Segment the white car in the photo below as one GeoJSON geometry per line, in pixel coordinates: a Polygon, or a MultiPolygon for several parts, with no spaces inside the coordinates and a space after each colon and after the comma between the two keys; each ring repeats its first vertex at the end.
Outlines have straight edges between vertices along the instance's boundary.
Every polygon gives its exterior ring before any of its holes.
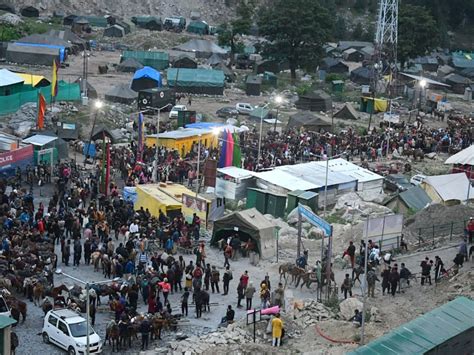
{"type": "Polygon", "coordinates": [[[8,306],[8,305],[3,297],[3,296],[0,295],[0,315],[3,316],[7,317],[11,317],[11,312],[9,307],[8,306]]]}
{"type": "Polygon", "coordinates": [[[171,119],[175,119],[178,118],[178,112],[181,111],[186,111],[187,109],[188,108],[184,105],[176,105],[174,106],[173,106],[169,114],[169,118],[171,119]]]}
{"type": "Polygon", "coordinates": [[[235,107],[239,114],[245,115],[249,115],[254,109],[254,108],[251,104],[247,103],[237,103],[235,107]]]}
{"type": "Polygon", "coordinates": [[[426,178],[426,176],[421,174],[417,174],[412,177],[411,176],[410,182],[412,185],[417,186],[421,184],[426,178]]]}
{"type": "MultiPolygon", "coordinates": [[[[86,320],[76,312],[68,309],[63,309],[59,310],[52,310],[47,313],[44,319],[44,323],[42,333],[43,343],[52,343],[62,348],[67,351],[69,355],[74,355],[85,354],[87,341],[86,334],[86,320]]],[[[101,353],[103,344],[102,340],[92,327],[89,327],[89,353],[94,354],[101,353]]]]}

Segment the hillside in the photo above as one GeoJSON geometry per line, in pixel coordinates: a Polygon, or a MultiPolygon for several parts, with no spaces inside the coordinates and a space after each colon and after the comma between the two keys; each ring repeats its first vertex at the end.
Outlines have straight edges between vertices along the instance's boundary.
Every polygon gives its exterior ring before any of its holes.
{"type": "Polygon", "coordinates": [[[4,1],[11,4],[18,11],[21,7],[30,5],[39,8],[42,16],[51,14],[55,11],[62,11],[67,14],[98,15],[112,14],[124,18],[130,18],[131,16],[150,15],[164,16],[179,15],[189,18],[192,11],[200,12],[202,19],[206,20],[212,23],[219,23],[230,16],[233,12],[234,7],[238,0],[162,0],[158,1],[154,0],[96,0],[92,1],[84,0],[42,0],[38,1],[25,0],[4,1]]]}

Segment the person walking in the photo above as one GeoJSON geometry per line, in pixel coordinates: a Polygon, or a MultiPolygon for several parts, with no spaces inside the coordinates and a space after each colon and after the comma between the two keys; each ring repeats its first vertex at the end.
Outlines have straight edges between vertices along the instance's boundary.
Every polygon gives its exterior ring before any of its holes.
{"type": "Polygon", "coordinates": [[[83,250],[84,248],[84,260],[86,265],[88,265],[90,264],[91,256],[91,242],[89,238],[87,238],[84,243],[83,250]]]}
{"type": "Polygon", "coordinates": [[[285,290],[282,283],[279,283],[277,288],[274,292],[274,301],[275,305],[280,307],[281,308],[283,307],[284,303],[285,294],[285,290]]]}
{"type": "Polygon", "coordinates": [[[65,266],[69,266],[69,261],[71,253],[71,240],[69,239],[64,247],[63,257],[65,266]]]}
{"type": "Polygon", "coordinates": [[[160,282],[159,285],[161,287],[164,299],[164,300],[165,305],[168,300],[168,296],[171,290],[171,286],[168,282],[168,279],[166,278],[164,278],[163,282],[160,282]]]}
{"type": "Polygon", "coordinates": [[[355,256],[356,248],[352,241],[350,241],[349,244],[348,248],[346,250],[343,254],[343,258],[347,255],[349,256],[351,264],[351,268],[354,269],[355,265],[355,256]]]}
{"type": "Polygon", "coordinates": [[[382,280],[382,294],[385,295],[385,292],[386,290],[388,295],[390,292],[390,286],[389,277],[391,269],[391,268],[389,265],[388,268],[384,269],[381,274],[382,280]]]}
{"type": "Polygon", "coordinates": [[[79,238],[76,238],[74,242],[74,253],[73,262],[73,266],[79,266],[82,253],[82,246],[80,241],[79,238]]]}
{"type": "Polygon", "coordinates": [[[209,291],[209,287],[211,278],[212,270],[210,265],[209,262],[206,266],[204,273],[204,280],[205,290],[208,291],[209,291]]]}
{"type": "Polygon", "coordinates": [[[420,263],[421,271],[421,285],[423,286],[425,283],[425,281],[429,281],[430,286],[431,284],[431,278],[430,274],[431,270],[431,266],[430,261],[428,257],[427,257],[420,263]]]}
{"type": "Polygon", "coordinates": [[[142,322],[141,322],[139,330],[141,334],[142,338],[142,342],[141,349],[142,351],[147,350],[149,342],[149,336],[151,329],[151,324],[147,317],[146,316],[142,322]]]}
{"type": "Polygon", "coordinates": [[[272,345],[276,347],[279,347],[281,343],[281,340],[283,328],[283,322],[280,318],[280,313],[277,313],[275,317],[272,321],[272,338],[273,340],[272,345]]]}
{"type": "Polygon", "coordinates": [[[253,282],[249,282],[249,283],[245,291],[246,303],[246,308],[247,310],[251,310],[253,297],[256,291],[255,287],[253,286],[253,282]]]}
{"type": "Polygon", "coordinates": [[[447,271],[444,268],[444,264],[440,257],[439,256],[435,256],[435,283],[437,283],[442,274],[447,271]]]}
{"type": "Polygon", "coordinates": [[[261,305],[261,309],[266,309],[268,306],[268,302],[270,298],[270,293],[268,289],[266,284],[262,283],[261,286],[260,293],[261,305]]]}
{"type": "Polygon", "coordinates": [[[390,288],[392,296],[394,297],[397,289],[398,288],[398,284],[400,280],[400,276],[397,269],[397,265],[395,264],[391,271],[389,275],[390,288]]]}
{"type": "Polygon", "coordinates": [[[182,315],[187,317],[188,315],[188,301],[190,293],[189,292],[187,288],[185,286],[183,295],[181,297],[181,305],[182,315]]]}
{"type": "Polygon", "coordinates": [[[224,263],[224,267],[230,267],[229,259],[231,259],[232,255],[232,246],[231,248],[230,244],[227,244],[224,250],[224,256],[225,260],[224,263]]]}
{"type": "Polygon", "coordinates": [[[224,291],[223,295],[227,295],[228,294],[230,281],[233,279],[233,276],[229,266],[227,266],[223,276],[223,287],[224,291]]]}
{"type": "Polygon", "coordinates": [[[344,295],[344,299],[347,299],[347,295],[349,292],[349,296],[352,297],[352,285],[353,287],[352,281],[349,274],[345,274],[345,278],[341,286],[341,293],[345,294],[344,295]]]}
{"type": "Polygon", "coordinates": [[[375,297],[374,292],[375,294],[375,285],[376,281],[379,281],[375,271],[371,268],[367,270],[367,275],[368,293],[369,297],[375,298],[373,297],[375,297]]]}
{"type": "Polygon", "coordinates": [[[218,294],[219,292],[220,294],[219,285],[220,277],[220,273],[216,268],[216,266],[212,266],[211,277],[211,289],[213,294],[216,290],[218,294]]]}
{"type": "Polygon", "coordinates": [[[244,299],[245,295],[245,290],[244,285],[242,279],[239,282],[237,289],[238,300],[237,307],[238,308],[242,308],[241,301],[244,299]]]}

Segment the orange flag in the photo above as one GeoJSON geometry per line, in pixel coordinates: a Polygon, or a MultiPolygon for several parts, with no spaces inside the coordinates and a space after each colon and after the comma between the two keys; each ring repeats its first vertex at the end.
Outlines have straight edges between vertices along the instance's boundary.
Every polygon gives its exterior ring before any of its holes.
{"type": "Polygon", "coordinates": [[[40,130],[44,128],[44,118],[46,110],[46,101],[43,95],[39,93],[38,96],[38,109],[37,124],[37,128],[40,130]]]}

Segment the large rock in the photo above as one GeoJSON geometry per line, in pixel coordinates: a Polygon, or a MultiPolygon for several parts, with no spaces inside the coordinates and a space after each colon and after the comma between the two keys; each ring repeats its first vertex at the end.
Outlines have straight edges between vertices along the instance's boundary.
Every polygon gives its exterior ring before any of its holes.
{"type": "Polygon", "coordinates": [[[361,301],[360,301],[356,298],[351,297],[341,302],[339,306],[340,310],[340,314],[343,319],[348,320],[354,316],[355,309],[356,310],[362,311],[363,305],[361,301]]]}
{"type": "Polygon", "coordinates": [[[20,24],[24,22],[19,16],[14,14],[8,13],[7,13],[0,16],[0,23],[8,24],[11,25],[15,26],[20,24]]]}

